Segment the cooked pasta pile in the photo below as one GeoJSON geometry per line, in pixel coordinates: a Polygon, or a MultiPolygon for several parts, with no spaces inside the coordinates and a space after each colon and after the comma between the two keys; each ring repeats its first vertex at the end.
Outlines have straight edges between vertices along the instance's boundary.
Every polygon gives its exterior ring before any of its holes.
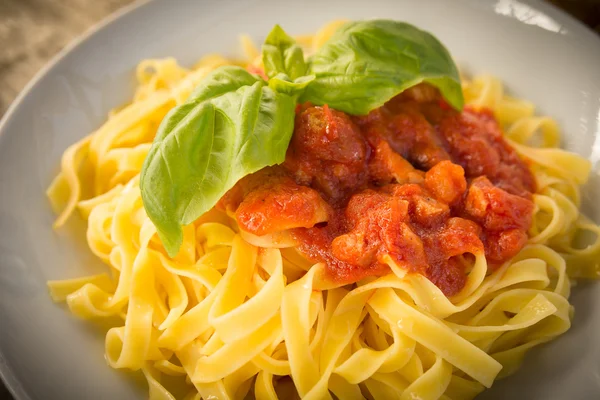
{"type": "MultiPolygon", "coordinates": [[[[471,399],[498,379],[516,371],[528,349],[563,334],[570,327],[573,309],[568,300],[572,279],[597,277],[600,252],[600,228],[580,213],[580,186],[586,182],[591,166],[587,160],[558,148],[560,136],[557,125],[551,118],[535,116],[532,103],[505,95],[501,81],[488,75],[464,81],[463,91],[468,105],[491,108],[503,127],[507,140],[530,165],[538,184],[529,244],[513,259],[488,276],[485,256],[479,255],[462,291],[449,299],[423,275],[407,274],[390,260],[391,275],[366,279],[354,285],[330,289],[321,277],[323,265],[309,263],[286,238],[260,237],[240,233],[233,219],[214,209],[184,229],[183,245],[175,258],[168,257],[142,204],[139,186],[139,173],[158,126],[168,110],[184,101],[197,83],[214,68],[234,62],[219,56],[208,56],[192,69],[182,68],[172,59],[142,61],[137,70],[138,87],[132,103],[111,113],[105,125],[64,152],[60,172],[47,192],[59,215],[55,227],[60,227],[76,210],[88,222],[87,239],[91,251],[110,267],[110,274],[48,283],[54,301],[65,301],[73,314],[84,319],[122,317],[123,325],[111,328],[106,335],[106,359],[112,368],[141,370],[147,379],[150,399],[242,399],[252,395],[257,399],[295,398],[318,399],[471,399]],[[595,238],[582,245],[577,239],[587,235],[595,238]]],[[[327,25],[315,36],[297,38],[308,53],[322,44],[340,22],[327,25]]],[[[243,40],[251,66],[260,63],[259,53],[247,38],[243,40]]]]}

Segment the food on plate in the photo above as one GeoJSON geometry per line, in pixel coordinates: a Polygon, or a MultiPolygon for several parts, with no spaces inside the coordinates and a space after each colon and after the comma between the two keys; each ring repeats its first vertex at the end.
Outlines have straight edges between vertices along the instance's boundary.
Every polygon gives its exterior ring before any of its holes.
{"type": "Polygon", "coordinates": [[[132,103],[111,113],[103,126],[65,151],[60,172],[47,192],[59,214],[57,228],[77,210],[87,222],[87,240],[91,251],[109,266],[111,274],[49,282],[50,291],[55,301],[65,301],[74,314],[83,318],[119,318],[123,321],[106,333],[106,359],[111,367],[143,372],[148,382],[150,399],[334,398],[343,399],[471,399],[498,379],[516,371],[528,349],[561,335],[570,328],[573,309],[567,298],[575,278],[597,278],[600,249],[599,228],[580,212],[580,186],[587,181],[591,166],[587,160],[559,148],[559,127],[551,118],[535,116],[532,103],[506,95],[500,81],[488,75],[462,80],[448,50],[432,35],[406,23],[385,20],[331,22],[314,35],[292,38],[276,25],[259,52],[248,38],[243,39],[247,60],[239,61],[208,55],[192,69],[182,68],[172,59],[142,61],[137,70],[138,85],[132,103]]]}

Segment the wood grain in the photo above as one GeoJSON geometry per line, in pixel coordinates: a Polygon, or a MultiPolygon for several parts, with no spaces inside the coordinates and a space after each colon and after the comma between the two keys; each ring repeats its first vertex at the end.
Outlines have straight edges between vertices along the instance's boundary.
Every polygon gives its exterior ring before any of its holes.
{"type": "Polygon", "coordinates": [[[0,116],[5,112],[8,106],[31,78],[48,60],[68,43],[100,20],[121,7],[130,3],[134,0],[0,0],[0,59],[0,116]]]}

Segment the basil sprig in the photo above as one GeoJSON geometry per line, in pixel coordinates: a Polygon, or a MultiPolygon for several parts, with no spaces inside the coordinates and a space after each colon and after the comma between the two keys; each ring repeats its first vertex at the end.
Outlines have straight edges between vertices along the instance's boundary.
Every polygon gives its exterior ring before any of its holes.
{"type": "Polygon", "coordinates": [[[409,24],[388,20],[365,21],[349,22],[340,28],[311,59],[310,73],[317,76],[304,93],[302,100],[318,104],[327,104],[333,108],[354,115],[363,115],[380,106],[401,92],[422,82],[426,82],[438,88],[450,105],[461,110],[463,103],[462,91],[458,71],[448,51],[434,36],[409,24]]]}
{"type": "Polygon", "coordinates": [[[155,225],[161,240],[169,255],[175,256],[183,240],[182,226],[191,223],[209,209],[240,179],[267,166],[283,162],[294,125],[294,111],[296,99],[284,93],[280,93],[270,88],[264,80],[249,73],[244,68],[231,66],[217,69],[204,80],[186,103],[175,108],[166,115],[160,126],[156,137],[142,168],[140,185],[143,202],[148,215],[155,225]]]}
{"type": "Polygon", "coordinates": [[[302,49],[293,38],[286,34],[279,25],[275,26],[267,37],[262,47],[262,59],[266,75],[270,78],[272,78],[279,74],[285,74],[292,80],[307,75],[307,67],[302,49]]]}
{"type": "Polygon", "coordinates": [[[286,93],[293,96],[302,94],[310,82],[314,80],[314,76],[307,74],[307,66],[302,49],[299,45],[296,44],[294,39],[285,33],[279,25],[276,25],[267,37],[262,48],[262,59],[266,75],[269,77],[269,86],[279,92],[286,93]]]}
{"type": "Polygon", "coordinates": [[[463,101],[458,72],[448,52],[435,37],[408,24],[386,20],[373,20],[347,23],[307,62],[299,45],[276,24],[263,45],[262,58],[268,82],[239,67],[227,66],[216,69],[203,80],[185,103],[176,107],[165,116],[142,168],[140,184],[142,198],[147,214],[154,224],[165,248],[170,256],[176,255],[183,240],[182,226],[191,223],[215,205],[220,198],[242,178],[265,167],[283,162],[294,127],[295,107],[299,100],[319,105],[325,104],[350,114],[361,115],[373,110],[404,90],[424,81],[436,86],[452,107],[461,110],[463,101]]]}

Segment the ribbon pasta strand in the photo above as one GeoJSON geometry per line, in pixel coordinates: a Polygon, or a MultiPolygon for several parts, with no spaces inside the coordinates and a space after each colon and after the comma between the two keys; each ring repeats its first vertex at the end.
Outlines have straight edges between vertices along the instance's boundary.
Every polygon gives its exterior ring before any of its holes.
{"type": "MultiPolygon", "coordinates": [[[[592,167],[588,161],[558,148],[559,128],[551,118],[535,116],[532,103],[505,95],[502,83],[492,76],[479,76],[462,83],[468,106],[490,108],[502,125],[507,138],[535,174],[539,189],[533,198],[535,209],[529,242],[517,256],[490,274],[484,254],[475,254],[475,263],[461,292],[449,299],[423,275],[407,273],[387,257],[391,275],[366,279],[352,286],[329,288],[323,278],[323,264],[312,265],[295,250],[295,240],[285,233],[260,237],[241,232],[229,215],[213,209],[184,230],[184,242],[177,257],[169,258],[143,208],[139,188],[139,172],[159,122],[169,109],[185,100],[195,85],[210,71],[231,61],[219,56],[208,56],[192,69],[182,68],[172,59],[142,61],[137,70],[138,87],[132,103],[112,113],[105,125],[64,152],[60,172],[47,192],[59,215],[55,225],[60,226],[76,211],[88,222],[87,238],[91,251],[108,266],[109,274],[48,282],[53,300],[65,303],[80,318],[123,318],[122,325],[111,328],[106,335],[106,357],[111,367],[139,371],[147,378],[151,400],[172,400],[179,394],[186,399],[242,399],[250,394],[258,400],[299,397],[309,399],[472,399],[497,379],[517,370],[527,350],[562,334],[571,326],[572,307],[568,301],[571,278],[600,276],[600,228],[581,214],[579,186],[586,181],[592,167]]],[[[319,48],[340,24],[337,20],[314,35],[299,37],[299,43],[307,50],[319,48]]],[[[257,48],[245,37],[244,47],[254,66],[261,67],[257,48]]]]}

